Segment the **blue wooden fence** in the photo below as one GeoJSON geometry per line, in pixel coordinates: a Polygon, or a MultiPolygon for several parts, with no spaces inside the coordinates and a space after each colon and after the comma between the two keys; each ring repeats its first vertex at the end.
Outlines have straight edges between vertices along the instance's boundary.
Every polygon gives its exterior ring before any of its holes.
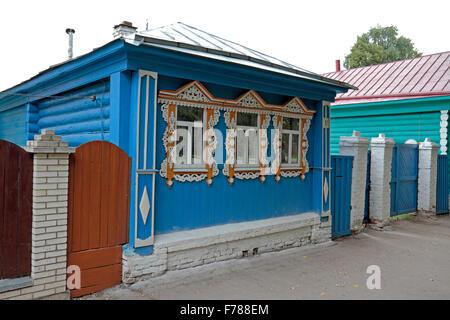
{"type": "Polygon", "coordinates": [[[351,234],[350,223],[351,195],[352,171],[353,156],[332,155],[331,158],[332,171],[331,172],[331,202],[332,224],[332,237],[338,237],[351,234]]]}
{"type": "Polygon", "coordinates": [[[391,216],[393,216],[413,212],[417,210],[417,197],[418,175],[418,144],[396,144],[393,150],[391,172],[391,180],[390,184],[391,188],[391,216]]]}
{"type": "Polygon", "coordinates": [[[436,202],[436,214],[444,214],[449,212],[448,193],[448,159],[447,155],[438,155],[437,172],[437,179],[436,202]]]}

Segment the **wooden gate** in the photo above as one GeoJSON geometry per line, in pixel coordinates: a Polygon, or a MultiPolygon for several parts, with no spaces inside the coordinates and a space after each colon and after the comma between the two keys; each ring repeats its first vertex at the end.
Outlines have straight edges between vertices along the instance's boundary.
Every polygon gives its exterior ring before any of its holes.
{"type": "Polygon", "coordinates": [[[352,166],[353,168],[353,156],[331,155],[331,162],[332,169],[331,176],[331,202],[332,224],[332,238],[339,237],[351,234],[350,220],[351,202],[352,166]]]}
{"type": "Polygon", "coordinates": [[[130,181],[131,159],[125,152],[115,145],[105,141],[93,141],[84,144],[77,148],[75,153],[71,154],[69,160],[69,192],[68,215],[68,266],[73,265],[79,266],[81,270],[81,289],[71,290],[71,297],[76,297],[95,292],[121,283],[122,267],[122,244],[128,243],[130,188],[130,181]]]}
{"type": "Polygon", "coordinates": [[[418,176],[418,144],[395,144],[392,157],[391,176],[391,180],[390,184],[391,188],[391,216],[393,216],[413,212],[417,210],[417,198],[418,176]]]}
{"type": "Polygon", "coordinates": [[[20,147],[7,141],[0,140],[0,279],[13,278],[30,275],[31,271],[31,238],[32,216],[32,195],[33,173],[33,156],[20,147]]]}
{"type": "Polygon", "coordinates": [[[437,166],[437,177],[436,200],[436,214],[446,214],[449,212],[448,181],[448,160],[447,155],[438,155],[437,166]]]}

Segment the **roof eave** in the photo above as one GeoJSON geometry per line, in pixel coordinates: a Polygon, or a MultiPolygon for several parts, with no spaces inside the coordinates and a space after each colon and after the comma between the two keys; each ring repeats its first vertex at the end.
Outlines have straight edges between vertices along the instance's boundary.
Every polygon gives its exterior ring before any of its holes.
{"type": "Polygon", "coordinates": [[[148,45],[155,44],[159,44],[179,48],[183,48],[195,51],[209,53],[217,55],[239,59],[239,60],[250,61],[266,66],[294,73],[313,81],[325,82],[326,84],[345,89],[345,91],[338,90],[341,92],[345,92],[349,89],[358,90],[358,88],[350,84],[325,77],[315,73],[304,72],[300,70],[273,63],[260,59],[240,54],[219,50],[207,48],[200,46],[162,39],[147,36],[139,34],[136,34],[134,39],[124,39],[132,41],[126,41],[137,46],[144,44],[148,45]]]}

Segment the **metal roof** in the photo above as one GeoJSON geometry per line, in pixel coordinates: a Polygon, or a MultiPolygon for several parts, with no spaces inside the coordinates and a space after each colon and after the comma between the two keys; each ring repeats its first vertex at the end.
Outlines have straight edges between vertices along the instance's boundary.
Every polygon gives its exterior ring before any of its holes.
{"type": "Polygon", "coordinates": [[[387,63],[357,68],[335,72],[326,73],[324,76],[340,81],[344,81],[357,86],[360,90],[350,90],[344,94],[337,94],[334,105],[363,103],[428,97],[433,96],[443,96],[450,95],[450,51],[430,55],[387,63]]]}
{"type": "Polygon", "coordinates": [[[144,44],[181,52],[193,54],[224,61],[241,64],[271,71],[281,73],[348,89],[356,89],[356,87],[343,82],[330,79],[257,51],[236,43],[211,34],[191,26],[179,22],[173,24],[154,29],[143,31],[137,31],[135,34],[129,35],[123,39],[133,44],[138,45],[144,44]]]}

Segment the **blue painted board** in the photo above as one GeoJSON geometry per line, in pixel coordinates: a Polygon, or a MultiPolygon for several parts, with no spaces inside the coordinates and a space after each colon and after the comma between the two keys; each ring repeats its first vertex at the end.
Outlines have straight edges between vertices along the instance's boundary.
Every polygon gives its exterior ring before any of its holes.
{"type": "Polygon", "coordinates": [[[351,189],[353,156],[341,156],[333,155],[331,158],[331,164],[332,168],[331,175],[331,203],[332,225],[332,237],[339,237],[351,234],[350,223],[351,189]]]}
{"type": "Polygon", "coordinates": [[[417,197],[418,175],[418,144],[396,144],[393,149],[391,172],[391,180],[390,184],[391,190],[391,216],[393,216],[413,212],[417,210],[417,197]]]}
{"type": "Polygon", "coordinates": [[[449,212],[448,189],[448,155],[438,155],[437,174],[437,179],[436,202],[436,214],[446,214],[449,212]]]}

